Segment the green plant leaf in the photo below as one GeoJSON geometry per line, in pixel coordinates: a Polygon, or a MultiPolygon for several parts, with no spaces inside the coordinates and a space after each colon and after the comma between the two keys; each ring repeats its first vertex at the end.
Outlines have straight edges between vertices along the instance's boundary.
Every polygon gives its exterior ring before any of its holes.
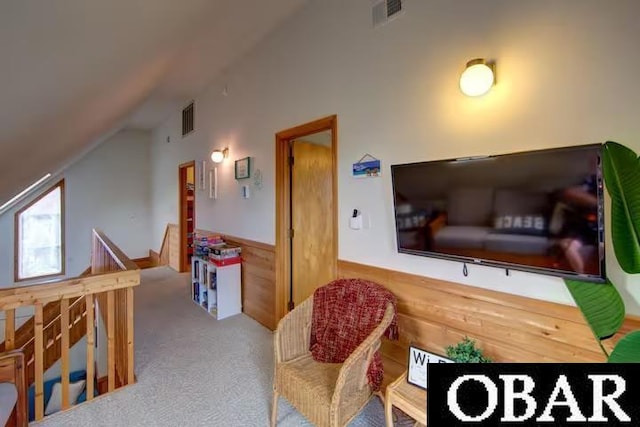
{"type": "Polygon", "coordinates": [[[623,337],[617,344],[608,359],[608,363],[640,363],[640,331],[633,331],[623,337]]]}
{"type": "Polygon", "coordinates": [[[640,165],[638,157],[633,150],[614,142],[607,142],[603,149],[603,169],[605,184],[611,197],[611,230],[615,255],[622,269],[629,274],[640,273],[640,165]]]}
{"type": "Polygon", "coordinates": [[[485,357],[480,349],[475,346],[475,341],[465,336],[463,340],[458,343],[454,346],[446,346],[446,355],[455,362],[458,363],[490,363],[493,361],[489,358],[485,357]]]}
{"type": "Polygon", "coordinates": [[[604,284],[565,279],[565,283],[572,296],[593,332],[596,338],[602,340],[611,337],[620,329],[625,317],[625,308],[623,300],[617,290],[609,280],[604,284]]]}

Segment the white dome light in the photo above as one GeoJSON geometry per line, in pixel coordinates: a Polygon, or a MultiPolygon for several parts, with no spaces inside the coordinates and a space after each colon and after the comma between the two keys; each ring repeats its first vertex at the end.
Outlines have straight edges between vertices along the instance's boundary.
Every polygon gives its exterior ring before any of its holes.
{"type": "Polygon", "coordinates": [[[467,67],[460,77],[460,88],[463,93],[468,96],[480,96],[486,94],[494,84],[494,73],[495,67],[491,64],[487,64],[484,59],[475,59],[468,62],[467,67]]]}
{"type": "Polygon", "coordinates": [[[211,160],[215,163],[220,163],[225,159],[228,157],[229,150],[230,149],[226,148],[222,150],[218,149],[214,150],[211,154],[211,160]]]}
{"type": "Polygon", "coordinates": [[[211,156],[211,160],[215,163],[219,163],[223,161],[224,160],[224,156],[221,150],[216,150],[212,152],[211,156]]]}

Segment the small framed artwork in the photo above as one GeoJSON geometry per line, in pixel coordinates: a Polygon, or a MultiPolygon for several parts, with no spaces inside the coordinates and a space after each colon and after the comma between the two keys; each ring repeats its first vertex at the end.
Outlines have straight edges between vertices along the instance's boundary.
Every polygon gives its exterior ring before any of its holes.
{"type": "Polygon", "coordinates": [[[206,163],[205,161],[201,161],[199,167],[195,168],[199,170],[197,175],[198,179],[198,189],[200,190],[204,190],[206,185],[206,163]]]}
{"type": "Polygon", "coordinates": [[[235,179],[239,180],[240,179],[245,179],[250,177],[250,156],[245,158],[241,159],[235,161],[235,179]]]}
{"type": "Polygon", "coordinates": [[[364,178],[379,177],[381,173],[381,161],[378,159],[367,153],[357,162],[352,165],[352,176],[355,178],[364,178]]]}
{"type": "Polygon", "coordinates": [[[217,199],[217,168],[216,168],[209,170],[209,198],[213,199],[217,199]]]}
{"type": "Polygon", "coordinates": [[[427,388],[427,365],[430,363],[455,363],[451,360],[446,358],[429,352],[414,346],[410,344],[409,351],[409,363],[407,377],[408,383],[426,390],[427,388]]]}

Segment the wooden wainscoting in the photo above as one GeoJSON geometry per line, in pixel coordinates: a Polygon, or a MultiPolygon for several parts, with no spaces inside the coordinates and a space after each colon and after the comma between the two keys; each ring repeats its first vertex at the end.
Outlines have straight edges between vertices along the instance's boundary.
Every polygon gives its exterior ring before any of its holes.
{"type": "Polygon", "coordinates": [[[149,249],[149,258],[150,264],[153,268],[154,267],[162,265],[166,265],[166,263],[161,265],[160,260],[160,254],[157,252],[151,249],[149,249]]]}
{"type": "MultiPolygon", "coordinates": [[[[276,312],[275,285],[275,246],[227,235],[222,236],[227,243],[240,246],[242,250],[242,271],[241,275],[242,289],[242,302],[243,312],[271,330],[275,330],[277,325],[276,312]]],[[[199,235],[223,234],[203,230],[195,230],[199,235]]]]}
{"type": "MultiPolygon", "coordinates": [[[[383,341],[382,349],[385,366],[385,384],[403,372],[408,360],[408,344],[413,343],[435,353],[444,354],[447,346],[459,342],[465,335],[474,339],[489,357],[498,362],[603,362],[604,357],[581,313],[576,307],[523,297],[401,272],[338,260],[338,277],[357,277],[373,280],[387,287],[397,296],[400,337],[399,341],[383,341]]],[[[640,318],[628,316],[622,331],[640,329],[640,318]]],[[[621,336],[616,336],[605,345],[610,348],[621,336]]]]}
{"type": "Polygon", "coordinates": [[[139,269],[145,269],[154,267],[158,264],[149,256],[148,257],[144,257],[132,259],[133,262],[137,265],[139,269]]]}
{"type": "MultiPolygon", "coordinates": [[[[179,227],[175,224],[168,224],[165,229],[165,230],[161,246],[159,252],[149,249],[149,258],[151,266],[156,266],[169,265],[170,261],[170,238],[172,233],[174,234],[174,238],[180,234],[176,235],[176,233],[179,233],[179,227]]],[[[174,246],[174,252],[175,253],[175,250],[179,248],[179,246],[174,246]]],[[[174,254],[176,258],[179,254],[174,254]]]]}
{"type": "Polygon", "coordinates": [[[180,271],[180,232],[178,224],[168,224],[166,235],[165,233],[166,238],[161,249],[160,256],[161,265],[164,259],[166,259],[170,267],[176,271],[180,271]]]}

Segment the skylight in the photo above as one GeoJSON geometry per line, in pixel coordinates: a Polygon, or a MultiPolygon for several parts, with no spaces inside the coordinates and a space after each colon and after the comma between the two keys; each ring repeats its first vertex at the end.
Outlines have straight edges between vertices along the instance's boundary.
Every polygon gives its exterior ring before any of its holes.
{"type": "Polygon", "coordinates": [[[29,186],[9,200],[3,204],[0,208],[0,213],[2,213],[10,207],[16,202],[26,195],[31,191],[37,187],[51,177],[51,173],[47,173],[47,174],[29,186]]]}

